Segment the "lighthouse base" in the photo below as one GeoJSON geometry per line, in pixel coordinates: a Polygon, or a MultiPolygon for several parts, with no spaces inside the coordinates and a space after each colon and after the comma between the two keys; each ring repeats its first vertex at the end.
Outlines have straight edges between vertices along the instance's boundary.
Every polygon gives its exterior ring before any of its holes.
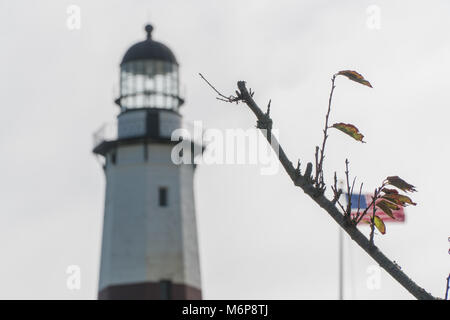
{"type": "Polygon", "coordinates": [[[201,290],[188,285],[171,283],[171,282],[162,281],[160,282],[147,282],[107,286],[98,293],[98,300],[202,300],[201,290]]]}

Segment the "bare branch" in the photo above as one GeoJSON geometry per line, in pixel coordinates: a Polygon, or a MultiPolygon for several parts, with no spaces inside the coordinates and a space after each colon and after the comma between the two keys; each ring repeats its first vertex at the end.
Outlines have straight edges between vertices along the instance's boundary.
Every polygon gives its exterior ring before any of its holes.
{"type": "Polygon", "coordinates": [[[372,245],[374,244],[374,239],[375,221],[374,221],[376,209],[375,203],[378,198],[378,194],[377,189],[375,189],[373,199],[373,213],[371,217],[370,232],[370,238],[369,240],[372,245]]]}
{"type": "Polygon", "coordinates": [[[201,73],[199,73],[200,77],[217,93],[219,97],[216,97],[218,100],[231,103],[235,102],[237,103],[242,100],[240,96],[239,98],[239,92],[237,91],[236,90],[237,96],[229,95],[231,96],[226,96],[216,89],[201,73]]]}
{"type": "Polygon", "coordinates": [[[334,197],[332,201],[332,203],[335,205],[337,203],[341,209],[343,213],[345,213],[345,209],[343,205],[340,203],[339,199],[342,194],[342,189],[338,189],[337,184],[337,175],[335,171],[334,176],[334,184],[331,188],[334,193],[334,197]]]}
{"type": "Polygon", "coordinates": [[[358,197],[358,207],[357,212],[353,221],[356,221],[358,219],[360,212],[360,202],[362,191],[363,183],[361,183],[358,197]]]}
{"type": "Polygon", "coordinates": [[[349,162],[347,158],[345,161],[346,169],[345,173],[346,177],[347,193],[347,204],[346,215],[349,216],[350,216],[351,212],[351,196],[352,196],[349,183],[349,171],[348,166],[349,162]]]}
{"type": "Polygon", "coordinates": [[[445,300],[448,300],[448,295],[450,287],[450,273],[447,278],[447,284],[445,294],[445,300]]]}
{"type": "Polygon", "coordinates": [[[271,103],[271,99],[270,99],[268,104],[267,109],[266,115],[269,116],[270,116],[270,111],[271,103]]]}
{"type": "MultiPolygon", "coordinates": [[[[420,287],[401,270],[358,230],[355,225],[351,223],[350,219],[339,212],[334,203],[324,196],[310,181],[308,177],[300,175],[287,156],[274,135],[271,139],[277,143],[270,143],[272,147],[277,154],[280,162],[287,173],[295,185],[299,187],[333,218],[358,245],[365,251],[384,269],[407,290],[418,299],[435,299],[432,295],[420,287]]],[[[262,112],[247,89],[244,81],[239,81],[237,85],[240,93],[240,97],[255,115],[258,121],[267,121],[268,116],[262,112]]],[[[267,140],[271,141],[269,136],[266,136],[267,140]]]]}
{"type": "Polygon", "coordinates": [[[329,97],[328,108],[325,119],[325,123],[323,131],[324,136],[323,137],[322,147],[320,151],[320,159],[316,168],[316,171],[315,184],[318,189],[323,189],[325,185],[325,183],[323,177],[323,163],[324,159],[326,142],[328,137],[327,131],[329,127],[328,125],[329,117],[331,110],[331,104],[334,91],[335,87],[335,81],[337,74],[334,74],[331,80],[332,84],[331,89],[329,97]]]}

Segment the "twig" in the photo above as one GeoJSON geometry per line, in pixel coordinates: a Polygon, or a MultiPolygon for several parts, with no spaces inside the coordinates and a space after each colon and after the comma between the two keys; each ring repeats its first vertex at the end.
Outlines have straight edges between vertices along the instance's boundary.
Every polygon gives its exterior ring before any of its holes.
{"type": "Polygon", "coordinates": [[[450,287],[450,273],[447,278],[447,283],[445,295],[445,300],[448,300],[448,295],[450,287]]]}
{"type": "Polygon", "coordinates": [[[350,191],[349,178],[349,171],[348,166],[349,162],[347,158],[345,161],[346,169],[345,173],[346,177],[347,193],[347,206],[346,215],[349,216],[351,212],[351,197],[352,195],[350,191]]]}
{"type": "Polygon", "coordinates": [[[371,207],[373,205],[375,208],[375,203],[378,198],[380,193],[385,186],[386,185],[384,181],[381,186],[377,189],[375,189],[374,196],[372,199],[371,203],[369,204],[360,216],[359,219],[356,220],[356,224],[358,224],[363,218],[371,207]]]}
{"type": "Polygon", "coordinates": [[[331,80],[332,84],[331,89],[329,97],[328,108],[325,119],[325,125],[323,131],[323,138],[322,147],[320,151],[320,159],[316,168],[316,171],[315,184],[318,189],[323,189],[324,185],[325,185],[323,177],[323,165],[325,150],[326,143],[328,136],[327,131],[329,127],[328,125],[329,117],[331,110],[331,104],[334,91],[335,87],[335,81],[337,74],[334,74],[331,80]]]}
{"type": "Polygon", "coordinates": [[[301,165],[300,158],[297,163],[296,172],[297,175],[301,175],[301,168],[300,170],[301,165]]]}
{"type": "MultiPolygon", "coordinates": [[[[220,96],[215,98],[217,99],[226,102],[231,102],[229,103],[236,102],[236,103],[238,102],[241,100],[242,100],[238,93],[237,96],[229,95],[231,96],[226,96],[216,89],[201,73],[199,73],[200,77],[220,96]]],[[[270,107],[270,104],[269,105],[270,107]]]]}
{"type": "Polygon", "coordinates": [[[375,189],[373,199],[373,215],[372,213],[370,228],[371,228],[370,235],[370,242],[373,246],[374,242],[374,238],[375,222],[376,221],[374,221],[376,209],[375,203],[378,195],[377,189],[375,189]]]}
{"type": "Polygon", "coordinates": [[[344,206],[340,203],[339,199],[342,194],[342,189],[338,189],[337,184],[337,176],[335,171],[334,176],[334,186],[331,187],[331,188],[334,193],[334,197],[333,198],[332,203],[335,204],[337,203],[341,209],[343,213],[344,214],[345,214],[345,210],[344,206]]]}
{"type": "Polygon", "coordinates": [[[361,183],[358,197],[358,207],[357,212],[354,219],[351,220],[356,221],[358,219],[360,212],[360,203],[361,195],[362,191],[363,183],[361,183]]]}
{"type": "Polygon", "coordinates": [[[267,109],[266,115],[269,116],[270,116],[270,111],[271,103],[271,99],[270,99],[268,104],[267,109]]]}
{"type": "Polygon", "coordinates": [[[316,185],[318,184],[320,173],[319,156],[319,150],[320,150],[319,146],[316,146],[315,149],[315,169],[316,169],[314,181],[316,185]]]}

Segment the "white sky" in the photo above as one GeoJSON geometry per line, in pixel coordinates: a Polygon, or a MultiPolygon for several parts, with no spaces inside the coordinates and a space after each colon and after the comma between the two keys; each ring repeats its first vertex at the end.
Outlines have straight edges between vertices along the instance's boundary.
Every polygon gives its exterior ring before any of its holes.
{"type": "MultiPolygon", "coordinates": [[[[212,0],[184,1],[21,1],[3,0],[0,4],[0,89],[0,100],[3,106],[0,118],[0,298],[28,298],[95,299],[97,289],[104,194],[104,175],[92,152],[92,134],[101,124],[114,118],[118,111],[114,103],[120,61],[128,46],[145,38],[143,27],[149,20],[155,27],[153,37],[171,47],[181,65],[181,79],[186,88],[187,102],[182,111],[188,120],[202,120],[208,128],[250,128],[256,122],[246,107],[220,103],[196,74],[201,71],[219,88],[228,94],[234,92],[237,80],[245,80],[256,91],[255,98],[263,106],[272,98],[272,113],[284,149],[294,162],[299,156],[303,163],[313,160],[315,145],[319,144],[332,74],[343,69],[353,69],[362,73],[375,87],[370,89],[344,79],[338,79],[331,122],[353,122],[365,135],[367,144],[362,145],[337,132],[331,132],[326,161],[326,179],[330,182],[335,169],[342,177],[345,157],[349,157],[352,173],[364,181],[365,191],[370,192],[388,175],[398,175],[417,186],[419,192],[413,195],[418,207],[407,207],[407,224],[387,225],[387,234],[376,236],[376,242],[386,254],[397,262],[408,275],[436,296],[443,296],[446,278],[450,270],[449,237],[450,219],[445,201],[448,197],[448,95],[450,62],[449,1],[222,1],[212,0]],[[82,290],[72,291],[66,288],[66,267],[73,264],[81,266],[82,290]],[[66,9],[71,3],[81,7],[81,30],[68,30],[66,9]],[[366,27],[368,5],[377,5],[381,11],[381,29],[375,30],[366,27]]],[[[195,183],[203,293],[205,299],[336,299],[338,291],[337,250],[338,228],[331,218],[294,186],[282,170],[275,176],[263,176],[256,165],[204,165],[198,167],[195,183]]],[[[369,290],[366,284],[368,267],[375,262],[346,238],[346,299],[410,299],[410,295],[383,271],[380,290],[369,290]]]]}

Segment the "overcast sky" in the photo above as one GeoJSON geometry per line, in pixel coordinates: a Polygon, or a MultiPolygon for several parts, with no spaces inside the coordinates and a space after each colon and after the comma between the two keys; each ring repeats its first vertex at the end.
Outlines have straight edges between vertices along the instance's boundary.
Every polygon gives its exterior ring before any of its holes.
{"type": "MultiPolygon", "coordinates": [[[[336,131],[329,137],[325,169],[327,182],[331,182],[334,170],[343,177],[345,157],[349,157],[351,173],[364,183],[364,192],[371,192],[388,175],[398,175],[416,186],[418,191],[413,198],[419,205],[406,208],[406,224],[387,224],[387,234],[375,236],[376,244],[414,280],[434,295],[442,297],[450,267],[449,246],[450,216],[447,208],[450,152],[448,143],[450,46],[449,1],[223,1],[209,0],[187,1],[108,1],[2,0],[0,4],[0,100],[3,106],[0,121],[0,298],[27,298],[96,299],[97,291],[104,198],[104,177],[101,167],[92,153],[92,134],[104,123],[114,119],[119,110],[113,101],[117,93],[120,60],[129,46],[145,38],[143,27],[149,21],[155,26],[153,37],[171,47],[181,65],[181,80],[185,88],[186,103],[181,112],[190,121],[201,120],[206,128],[253,128],[256,120],[246,107],[219,102],[197,75],[201,72],[226,94],[234,92],[237,80],[244,80],[256,91],[255,98],[262,106],[272,99],[272,114],[281,143],[291,160],[313,161],[315,145],[320,144],[332,74],[343,69],[358,70],[373,84],[373,90],[339,77],[330,121],[354,123],[365,135],[366,144],[357,143],[336,131]],[[70,264],[81,267],[81,290],[68,290],[66,269],[70,264]],[[67,8],[73,4],[81,9],[81,29],[69,30],[67,8]],[[378,9],[380,20],[373,20],[378,9]]],[[[276,175],[261,175],[259,165],[200,165],[197,171],[195,187],[203,296],[207,299],[336,299],[338,295],[338,228],[335,222],[299,189],[294,187],[281,167],[276,175]]],[[[350,299],[409,299],[413,297],[382,270],[379,290],[366,286],[371,266],[376,264],[362,250],[345,238],[345,298],[350,299]]]]}

